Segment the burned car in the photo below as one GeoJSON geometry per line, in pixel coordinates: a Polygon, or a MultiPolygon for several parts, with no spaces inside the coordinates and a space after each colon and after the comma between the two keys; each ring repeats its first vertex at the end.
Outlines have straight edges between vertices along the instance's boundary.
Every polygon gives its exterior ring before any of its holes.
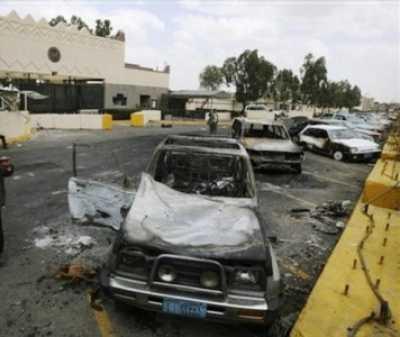
{"type": "Polygon", "coordinates": [[[286,128],[282,123],[275,121],[270,121],[252,120],[244,118],[236,118],[232,125],[232,136],[240,141],[246,149],[251,159],[254,168],[264,168],[273,165],[287,165],[294,169],[297,173],[301,173],[302,169],[303,152],[302,148],[295,144],[292,140],[286,128]]]}
{"type": "MultiPolygon", "coordinates": [[[[282,287],[276,259],[268,238],[270,233],[257,212],[257,199],[254,176],[249,157],[242,145],[233,139],[202,137],[169,136],[157,147],[134,195],[122,197],[121,191],[114,188],[109,197],[117,196],[116,207],[123,206],[132,198],[132,203],[122,223],[108,260],[101,274],[101,283],[115,299],[144,309],[171,314],[228,322],[266,323],[274,319],[280,304],[282,287]]],[[[96,212],[96,207],[82,196],[89,195],[87,189],[90,183],[71,177],[70,186],[70,206],[73,217],[80,217],[89,212],[92,217],[96,212]]]]}
{"type": "Polygon", "coordinates": [[[300,134],[300,143],[306,148],[310,150],[328,155],[339,161],[346,159],[361,160],[370,160],[375,159],[379,156],[380,152],[379,144],[375,143],[372,138],[347,127],[328,125],[309,125],[300,134]]]}

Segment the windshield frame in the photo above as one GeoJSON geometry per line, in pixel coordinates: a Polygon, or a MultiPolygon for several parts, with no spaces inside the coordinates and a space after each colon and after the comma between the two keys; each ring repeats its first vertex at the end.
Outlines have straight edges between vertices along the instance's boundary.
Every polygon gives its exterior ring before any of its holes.
{"type": "Polygon", "coordinates": [[[236,200],[237,199],[252,199],[256,198],[255,177],[249,158],[239,154],[212,152],[201,151],[201,149],[190,151],[184,148],[163,148],[161,147],[154,153],[146,172],[152,176],[154,180],[165,185],[174,190],[182,193],[193,194],[201,196],[219,199],[223,199],[227,198],[236,200]],[[186,192],[175,188],[156,178],[159,163],[161,158],[166,152],[178,152],[183,155],[194,156],[223,157],[237,157],[242,162],[241,164],[244,171],[241,178],[246,188],[245,195],[241,196],[217,195],[204,193],[186,192]]]}
{"type": "Polygon", "coordinates": [[[263,139],[284,140],[289,140],[290,138],[289,133],[284,125],[275,124],[249,123],[245,123],[243,133],[243,138],[252,138],[263,139]],[[272,133],[276,135],[280,135],[280,137],[269,136],[265,134],[267,131],[272,133]],[[263,132],[258,135],[250,132],[253,131],[263,132]],[[258,129],[262,127],[263,130],[258,129]],[[272,130],[266,130],[267,128],[272,130]]]}

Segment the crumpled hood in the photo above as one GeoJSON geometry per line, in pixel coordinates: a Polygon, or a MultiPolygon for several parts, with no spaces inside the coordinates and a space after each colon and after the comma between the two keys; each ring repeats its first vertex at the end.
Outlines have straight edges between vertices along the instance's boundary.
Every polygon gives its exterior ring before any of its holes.
{"type": "Polygon", "coordinates": [[[335,142],[349,147],[356,147],[359,149],[372,149],[376,148],[376,150],[380,150],[379,149],[378,145],[374,142],[366,139],[357,138],[353,138],[351,139],[335,139],[335,142]]]}
{"type": "Polygon", "coordinates": [[[293,143],[291,140],[270,139],[260,138],[243,138],[242,142],[246,149],[250,150],[261,151],[265,151],[288,152],[292,152],[294,153],[301,152],[301,148],[293,143]]]}
{"type": "Polygon", "coordinates": [[[150,247],[177,254],[187,254],[204,257],[247,259],[265,259],[265,244],[257,216],[251,208],[235,206],[201,196],[193,195],[179,192],[153,180],[148,174],[143,174],[140,185],[133,204],[122,227],[123,239],[130,244],[146,247],[150,247]]]}

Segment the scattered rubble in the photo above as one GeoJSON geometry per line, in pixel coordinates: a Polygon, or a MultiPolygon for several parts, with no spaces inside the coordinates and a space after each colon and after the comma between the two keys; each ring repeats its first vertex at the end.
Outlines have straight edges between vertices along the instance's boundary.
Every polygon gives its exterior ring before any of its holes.
{"type": "Polygon", "coordinates": [[[338,234],[345,226],[345,219],[350,213],[352,209],[352,204],[348,199],[343,201],[327,201],[322,204],[317,206],[313,209],[303,208],[295,208],[290,210],[292,217],[302,217],[303,220],[308,223],[316,230],[324,234],[333,235],[338,234]]]}
{"type": "Polygon", "coordinates": [[[84,235],[66,234],[59,235],[55,234],[48,234],[42,237],[34,239],[34,244],[36,247],[44,249],[50,247],[54,248],[63,249],[67,255],[75,255],[85,249],[92,247],[96,242],[92,237],[84,235]]]}

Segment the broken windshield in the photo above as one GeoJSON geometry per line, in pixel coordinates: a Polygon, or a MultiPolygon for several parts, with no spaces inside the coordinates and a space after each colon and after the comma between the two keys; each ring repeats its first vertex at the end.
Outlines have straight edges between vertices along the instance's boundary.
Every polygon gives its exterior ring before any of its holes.
{"type": "Polygon", "coordinates": [[[255,124],[251,124],[245,128],[244,137],[255,138],[261,138],[282,139],[288,139],[288,135],[284,127],[280,125],[273,125],[255,124]]]}
{"type": "Polygon", "coordinates": [[[250,176],[245,159],[240,156],[226,154],[214,154],[198,152],[189,153],[184,151],[174,150],[164,150],[160,152],[155,168],[155,180],[181,192],[223,197],[243,198],[252,196],[250,176]]]}

